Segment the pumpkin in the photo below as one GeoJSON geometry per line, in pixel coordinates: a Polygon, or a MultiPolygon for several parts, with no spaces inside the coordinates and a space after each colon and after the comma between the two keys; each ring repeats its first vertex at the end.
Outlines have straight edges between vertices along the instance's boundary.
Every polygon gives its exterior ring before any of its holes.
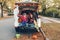
{"type": "Polygon", "coordinates": [[[23,21],[22,20],[20,17],[18,20],[19,23],[23,21]]]}
{"type": "Polygon", "coordinates": [[[37,35],[33,35],[32,38],[33,39],[37,39],[38,38],[37,35]]]}

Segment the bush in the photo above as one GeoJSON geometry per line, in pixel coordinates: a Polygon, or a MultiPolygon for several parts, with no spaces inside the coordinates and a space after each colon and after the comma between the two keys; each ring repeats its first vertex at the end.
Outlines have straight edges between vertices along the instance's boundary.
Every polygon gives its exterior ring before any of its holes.
{"type": "Polygon", "coordinates": [[[45,12],[46,16],[54,17],[58,17],[59,13],[59,10],[56,8],[48,8],[48,10],[47,8],[45,12]]]}
{"type": "Polygon", "coordinates": [[[58,17],[60,18],[60,11],[59,9],[59,13],[58,17]]]}

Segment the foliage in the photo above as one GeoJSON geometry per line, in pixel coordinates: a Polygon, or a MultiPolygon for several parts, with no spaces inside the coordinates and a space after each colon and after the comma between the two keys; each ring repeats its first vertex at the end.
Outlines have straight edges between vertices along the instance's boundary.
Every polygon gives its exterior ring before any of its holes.
{"type": "Polygon", "coordinates": [[[47,8],[45,12],[47,17],[48,16],[55,17],[53,16],[58,17],[59,17],[59,13],[60,13],[58,9],[56,8],[48,8],[48,10],[47,8]]]}
{"type": "Polygon", "coordinates": [[[60,17],[60,0],[51,0],[54,1],[50,4],[52,5],[54,2],[54,5],[52,6],[49,6],[49,1],[46,3],[47,0],[40,0],[40,2],[42,6],[42,13],[39,13],[45,16],[54,17],[60,17]],[[46,8],[46,6],[47,5],[50,7],[46,8]]]}

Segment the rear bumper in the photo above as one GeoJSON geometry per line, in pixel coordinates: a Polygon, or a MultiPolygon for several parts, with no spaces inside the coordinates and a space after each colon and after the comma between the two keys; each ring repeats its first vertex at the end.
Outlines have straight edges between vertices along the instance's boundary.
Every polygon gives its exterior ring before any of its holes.
{"type": "Polygon", "coordinates": [[[15,27],[16,33],[23,34],[30,34],[38,31],[36,29],[35,27],[22,27],[20,26],[16,28],[15,27]]]}

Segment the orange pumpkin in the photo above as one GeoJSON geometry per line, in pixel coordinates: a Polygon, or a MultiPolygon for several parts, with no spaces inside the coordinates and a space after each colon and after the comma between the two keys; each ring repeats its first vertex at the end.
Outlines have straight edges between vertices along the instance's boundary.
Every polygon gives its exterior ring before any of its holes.
{"type": "Polygon", "coordinates": [[[33,39],[37,39],[38,38],[37,35],[33,35],[32,38],[33,39]]]}
{"type": "Polygon", "coordinates": [[[18,20],[19,23],[23,21],[22,20],[20,17],[18,20]]]}

